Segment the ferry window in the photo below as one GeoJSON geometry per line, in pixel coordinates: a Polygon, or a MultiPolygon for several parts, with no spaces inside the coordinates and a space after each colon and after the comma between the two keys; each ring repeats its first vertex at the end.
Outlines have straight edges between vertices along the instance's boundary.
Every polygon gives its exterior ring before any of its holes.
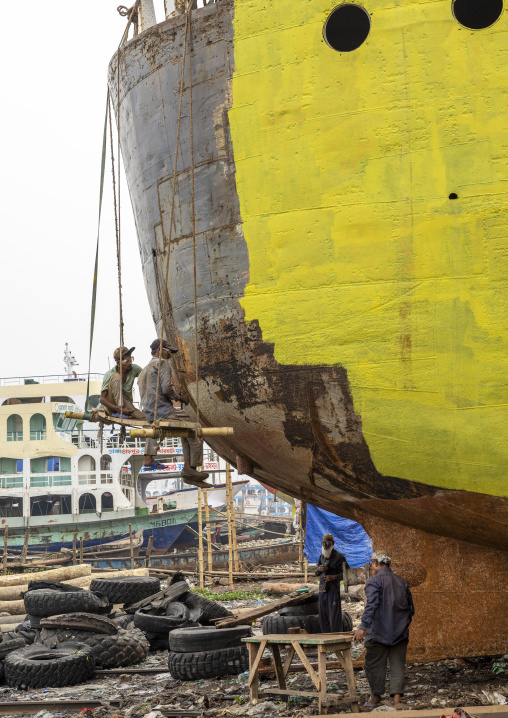
{"type": "Polygon", "coordinates": [[[45,417],[41,414],[34,414],[30,419],[30,440],[46,440],[46,421],[45,417]]]}
{"type": "Polygon", "coordinates": [[[113,501],[113,497],[112,493],[108,492],[104,492],[101,497],[101,512],[113,511],[114,507],[113,501]]]}
{"type": "Polygon", "coordinates": [[[94,495],[89,493],[84,493],[79,498],[79,514],[96,513],[96,499],[94,495]]]}
{"type": "Polygon", "coordinates": [[[71,495],[48,495],[44,496],[31,497],[30,501],[30,516],[49,516],[67,514],[71,514],[72,510],[71,495]]]}
{"type": "Polygon", "coordinates": [[[23,497],[4,497],[0,499],[0,517],[4,518],[21,517],[23,516],[23,497]]]}
{"type": "Polygon", "coordinates": [[[23,461],[22,459],[18,459],[17,461],[16,459],[16,473],[22,473],[23,471],[23,461]]]}
{"type": "Polygon", "coordinates": [[[108,455],[103,455],[101,458],[101,471],[107,471],[111,469],[111,457],[108,455]]]}
{"type": "Polygon", "coordinates": [[[360,47],[369,35],[371,23],[369,14],[361,6],[354,4],[344,3],[335,8],[331,13],[326,21],[323,32],[324,38],[327,44],[333,49],[339,52],[349,52],[355,50],[360,47]]]}
{"type": "Polygon", "coordinates": [[[46,471],[51,472],[61,472],[59,471],[70,472],[71,470],[71,463],[70,458],[66,457],[48,457],[46,460],[46,471]]]}
{"type": "Polygon", "coordinates": [[[10,415],[7,420],[7,441],[23,441],[23,422],[21,416],[16,414],[10,415]]]}
{"type": "Polygon", "coordinates": [[[13,474],[22,472],[22,460],[18,460],[9,458],[0,458],[0,474],[13,474]],[[21,470],[18,470],[19,463],[21,463],[21,470]]]}
{"type": "Polygon", "coordinates": [[[78,460],[78,478],[79,484],[96,484],[96,463],[94,457],[87,455],[82,455],[78,460]]]}
{"type": "Polygon", "coordinates": [[[503,0],[453,0],[452,5],[452,13],[458,23],[467,28],[476,30],[488,28],[495,23],[500,16],[503,9],[503,0]]]}

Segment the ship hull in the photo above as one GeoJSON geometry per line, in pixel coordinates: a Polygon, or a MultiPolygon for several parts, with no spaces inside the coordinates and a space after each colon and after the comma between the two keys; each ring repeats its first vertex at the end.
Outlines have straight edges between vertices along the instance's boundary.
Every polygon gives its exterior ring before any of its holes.
{"type": "MultiPolygon", "coordinates": [[[[46,550],[50,552],[73,547],[73,541],[75,536],[83,537],[83,547],[92,547],[122,539],[129,535],[129,524],[132,528],[132,532],[143,530],[143,542],[141,548],[147,548],[149,536],[153,536],[153,549],[159,551],[167,550],[176,542],[190,521],[195,521],[196,509],[191,510],[173,511],[157,514],[148,514],[122,518],[104,519],[77,524],[65,523],[30,526],[29,545],[29,550],[46,550]]],[[[9,528],[8,547],[14,549],[23,549],[24,529],[9,528]]]]}
{"type": "MultiPolygon", "coordinates": [[[[412,561],[396,537],[411,544],[413,530],[424,539],[437,566],[443,541],[455,546],[473,546],[477,561],[484,556],[494,583],[507,571],[496,552],[508,550],[508,500],[505,492],[490,491],[490,481],[476,481],[474,490],[461,489],[461,481],[448,481],[441,475],[447,452],[436,455],[436,485],[430,468],[424,481],[410,474],[382,472],[371,454],[376,435],[367,440],[361,408],[355,401],[349,370],[340,362],[340,346],[334,362],[307,361],[299,355],[299,334],[313,324],[288,326],[284,313],[277,319],[283,336],[294,348],[292,361],[281,361],[277,345],[264,339],[264,323],[246,312],[244,301],[252,275],[253,236],[248,246],[244,230],[244,212],[253,213],[245,188],[245,172],[238,179],[237,160],[250,149],[233,142],[230,124],[235,76],[235,3],[231,0],[222,1],[193,14],[192,35],[194,162],[196,225],[195,238],[199,363],[194,358],[194,313],[191,144],[189,128],[189,84],[186,78],[182,100],[183,118],[175,183],[173,169],[185,20],[182,16],[153,27],[129,43],[120,56],[120,119],[122,151],[135,218],[148,299],[159,331],[164,307],[166,332],[179,349],[174,366],[194,401],[199,387],[200,416],[205,425],[234,427],[234,437],[210,441],[214,450],[257,479],[285,493],[362,523],[378,547],[388,535],[398,550],[394,566],[410,578],[412,561]],[[166,283],[169,237],[171,245],[166,283]]],[[[496,598],[486,610],[485,624],[462,655],[485,653],[484,635],[498,631],[496,620],[499,602],[496,598]]],[[[452,655],[455,632],[421,642],[420,660],[452,655]]],[[[117,95],[116,54],[110,65],[110,91],[117,95]]],[[[306,304],[306,295],[295,278],[293,302],[306,304]]],[[[325,312],[325,304],[309,303],[309,312],[325,312]]],[[[436,598],[428,585],[420,590],[430,601],[436,598]]],[[[268,191],[280,199],[279,187],[269,185],[268,191]]],[[[463,585],[463,575],[455,574],[455,580],[463,585]]],[[[325,329],[327,342],[334,326],[325,329]]]]}

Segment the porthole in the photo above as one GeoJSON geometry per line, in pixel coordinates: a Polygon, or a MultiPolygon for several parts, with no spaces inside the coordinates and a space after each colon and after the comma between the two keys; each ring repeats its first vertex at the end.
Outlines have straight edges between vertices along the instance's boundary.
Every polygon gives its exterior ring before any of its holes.
{"type": "Polygon", "coordinates": [[[324,39],[331,48],[339,52],[350,52],[360,47],[367,38],[369,34],[371,25],[369,14],[361,7],[355,4],[342,4],[334,9],[327,19],[323,31],[324,39]]]}
{"type": "Polygon", "coordinates": [[[502,13],[503,7],[503,0],[453,0],[452,5],[452,12],[458,23],[467,28],[476,30],[488,28],[495,23],[502,13]]]}

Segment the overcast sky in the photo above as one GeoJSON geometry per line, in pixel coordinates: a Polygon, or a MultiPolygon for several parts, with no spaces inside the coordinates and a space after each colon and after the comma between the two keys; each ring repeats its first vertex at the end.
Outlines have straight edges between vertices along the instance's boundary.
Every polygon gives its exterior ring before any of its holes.
{"type": "MultiPolygon", "coordinates": [[[[105,0],[91,5],[65,0],[53,0],[49,5],[38,0],[2,4],[3,37],[0,49],[3,70],[1,127],[2,131],[1,216],[2,256],[0,377],[63,373],[63,352],[66,341],[79,362],[78,373],[87,371],[92,279],[96,237],[101,150],[108,64],[118,44],[127,20],[117,13],[118,0],[105,0]]],[[[101,239],[98,300],[91,371],[107,371],[113,350],[119,343],[118,296],[110,157],[107,161],[101,239]]],[[[136,346],[135,362],[144,365],[149,357],[148,345],[156,337],[144,285],[129,195],[122,175],[122,229],[125,338],[127,346],[136,346]]],[[[163,20],[163,0],[156,0],[157,20],[163,20]]]]}

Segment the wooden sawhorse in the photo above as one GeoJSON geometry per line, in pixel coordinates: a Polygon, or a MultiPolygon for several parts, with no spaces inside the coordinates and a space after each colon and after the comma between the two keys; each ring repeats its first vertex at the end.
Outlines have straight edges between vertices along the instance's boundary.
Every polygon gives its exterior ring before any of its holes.
{"type": "Polygon", "coordinates": [[[248,645],[249,655],[249,673],[250,701],[255,706],[259,697],[271,694],[287,696],[298,696],[317,697],[319,701],[319,714],[326,713],[329,705],[350,704],[353,712],[359,712],[359,701],[350,650],[352,639],[352,633],[327,634],[275,634],[248,637],[241,640],[248,645]],[[327,694],[326,667],[326,654],[329,651],[334,653],[345,672],[349,694],[349,699],[327,694]],[[286,678],[295,654],[301,659],[302,671],[306,671],[316,687],[316,691],[301,691],[287,689],[286,678]],[[269,688],[260,692],[258,670],[265,648],[270,648],[273,656],[278,684],[278,688],[269,688]],[[305,646],[318,648],[318,669],[317,674],[304,651],[305,646]],[[280,654],[280,646],[286,646],[289,650],[283,663],[280,654]]]}

